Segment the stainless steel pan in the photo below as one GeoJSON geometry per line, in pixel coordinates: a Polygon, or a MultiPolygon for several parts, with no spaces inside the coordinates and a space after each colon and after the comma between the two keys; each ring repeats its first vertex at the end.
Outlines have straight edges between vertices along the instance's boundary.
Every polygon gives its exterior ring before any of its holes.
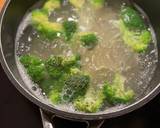
{"type": "MultiPolygon", "coordinates": [[[[54,127],[50,122],[55,116],[71,120],[76,120],[80,121],[85,122],[87,123],[89,128],[96,128],[100,127],[105,119],[111,118],[123,115],[128,113],[139,108],[154,98],[160,91],[160,60],[158,63],[154,76],[149,85],[147,89],[145,94],[141,96],[140,100],[137,101],[130,105],[123,108],[107,112],[103,112],[92,114],[84,114],[76,112],[69,112],[55,108],[54,106],[49,105],[42,101],[32,93],[28,90],[27,86],[24,82],[20,75],[16,64],[15,55],[15,48],[14,50],[15,42],[15,38],[18,26],[27,10],[37,2],[37,0],[6,0],[5,4],[2,9],[1,11],[0,22],[0,57],[1,63],[6,73],[13,84],[24,96],[34,103],[40,107],[40,109],[43,121],[44,127],[47,128],[54,127]]],[[[160,7],[160,1],[158,0],[136,0],[137,4],[143,8],[148,15],[156,35],[158,43],[158,50],[160,50],[160,21],[158,21],[160,18],[160,10],[159,5],[160,7]]]]}

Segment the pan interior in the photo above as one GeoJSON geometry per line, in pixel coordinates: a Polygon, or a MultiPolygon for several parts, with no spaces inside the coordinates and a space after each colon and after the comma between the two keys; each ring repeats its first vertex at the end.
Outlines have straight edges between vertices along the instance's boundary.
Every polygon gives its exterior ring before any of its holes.
{"type": "MultiPolygon", "coordinates": [[[[83,54],[82,63],[85,67],[81,69],[91,73],[93,78],[92,84],[95,86],[101,82],[104,82],[105,77],[108,73],[108,66],[111,71],[114,70],[121,71],[124,76],[126,76],[127,82],[127,86],[133,89],[136,94],[135,101],[138,101],[143,96],[147,93],[147,89],[152,78],[155,70],[157,66],[158,58],[158,54],[156,41],[154,37],[154,33],[150,25],[150,29],[152,32],[153,40],[149,47],[147,52],[139,55],[135,53],[131,52],[127,50],[126,46],[123,45],[123,41],[120,37],[120,32],[116,27],[114,28],[113,24],[118,20],[120,8],[123,3],[123,0],[109,0],[108,2],[109,6],[102,10],[96,15],[99,20],[94,23],[94,16],[89,16],[87,19],[87,15],[93,13],[90,11],[81,11],[81,16],[80,23],[84,28],[86,24],[87,27],[92,27],[91,29],[101,34],[103,43],[98,46],[93,52],[89,51],[84,51],[84,49],[75,47],[71,51],[68,46],[63,43],[59,42],[54,42],[50,43],[45,40],[39,39],[39,34],[34,30],[30,24],[31,20],[31,12],[27,12],[19,26],[16,37],[15,50],[16,48],[15,55],[16,53],[17,66],[21,75],[21,76],[28,88],[36,97],[40,98],[43,102],[47,102],[47,104],[53,105],[47,98],[40,88],[32,82],[19,62],[17,57],[24,54],[31,54],[36,55],[42,58],[48,57],[52,54],[57,55],[61,54],[61,53],[65,55],[74,53],[75,51],[83,54]],[[88,24],[84,21],[89,21],[90,23],[88,24]],[[63,45],[58,45],[61,43],[63,45]],[[97,67],[99,69],[97,72],[97,67]],[[96,69],[93,67],[96,66],[96,69]],[[105,30],[103,29],[105,26],[105,30]]],[[[50,16],[50,20],[54,21],[55,19],[59,20],[62,18],[77,18],[74,10],[70,9],[70,6],[64,6],[63,12],[57,12],[50,16]]],[[[63,105],[54,106],[58,108],[66,111],[70,111],[74,112],[73,106],[70,104],[63,105]]],[[[103,108],[103,111],[110,111],[114,110],[118,108],[123,108],[125,105],[118,105],[113,107],[109,106],[103,108]]]]}

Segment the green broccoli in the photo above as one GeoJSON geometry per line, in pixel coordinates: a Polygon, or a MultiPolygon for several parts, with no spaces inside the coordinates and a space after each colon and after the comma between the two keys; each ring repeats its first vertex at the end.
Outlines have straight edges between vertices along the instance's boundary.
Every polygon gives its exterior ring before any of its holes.
{"type": "Polygon", "coordinates": [[[62,56],[50,56],[46,61],[45,63],[46,69],[50,77],[54,78],[58,78],[62,76],[63,72],[63,68],[62,64],[63,58],[62,56]]]}
{"type": "Polygon", "coordinates": [[[96,89],[90,88],[87,90],[87,94],[86,92],[85,96],[80,97],[76,100],[74,102],[74,107],[79,111],[81,111],[89,113],[93,113],[99,111],[99,110],[103,105],[104,99],[105,101],[105,96],[103,92],[103,89],[101,88],[96,89]]]}
{"type": "Polygon", "coordinates": [[[85,2],[85,0],[69,0],[70,3],[77,8],[82,8],[85,2]]]}
{"type": "Polygon", "coordinates": [[[40,10],[36,10],[32,12],[32,24],[35,29],[39,32],[41,36],[47,39],[52,40],[57,39],[55,38],[60,38],[62,36],[63,28],[61,24],[59,23],[53,22],[49,22],[48,19],[47,15],[42,11],[40,10]]]}
{"type": "Polygon", "coordinates": [[[20,57],[20,61],[24,66],[26,69],[28,74],[34,82],[38,83],[39,82],[44,79],[46,74],[45,67],[43,61],[39,58],[35,56],[31,55],[24,55],[20,57]]]}
{"type": "Polygon", "coordinates": [[[145,30],[137,31],[132,31],[127,28],[124,24],[123,21],[120,21],[120,31],[122,32],[123,36],[124,43],[131,47],[134,51],[140,53],[145,52],[148,46],[152,39],[152,36],[150,31],[146,29],[145,30]]]}
{"type": "Polygon", "coordinates": [[[104,94],[106,98],[107,101],[112,104],[121,104],[121,103],[125,104],[133,100],[134,96],[134,92],[130,89],[126,90],[128,89],[125,89],[124,82],[125,84],[125,78],[119,74],[116,74],[112,84],[108,84],[108,82],[105,83],[104,88],[104,94]]]}
{"type": "Polygon", "coordinates": [[[76,99],[77,97],[85,94],[86,90],[88,87],[90,81],[90,77],[89,76],[82,73],[78,74],[80,73],[77,74],[77,72],[75,75],[71,75],[68,79],[65,80],[65,84],[63,89],[62,92],[62,100],[65,102],[70,102],[76,99]]]}
{"type": "Polygon", "coordinates": [[[52,103],[57,104],[61,103],[62,101],[62,95],[61,97],[62,93],[62,90],[65,84],[64,84],[66,79],[70,76],[67,74],[63,74],[59,79],[55,80],[52,84],[51,89],[47,95],[49,99],[50,99],[52,103]]]}
{"type": "Polygon", "coordinates": [[[63,23],[64,33],[65,31],[65,36],[67,41],[71,40],[71,39],[76,31],[77,31],[77,23],[74,21],[64,21],[63,23]]]}
{"type": "Polygon", "coordinates": [[[70,69],[74,67],[80,67],[79,60],[80,62],[80,57],[78,55],[75,55],[67,57],[63,56],[50,56],[49,59],[46,60],[46,68],[48,72],[48,73],[52,78],[56,78],[60,77],[65,71],[66,73],[70,72],[70,69]]]}
{"type": "Polygon", "coordinates": [[[88,1],[92,4],[90,5],[93,5],[94,8],[99,9],[103,7],[104,7],[105,1],[106,0],[90,0],[88,1]]]}
{"type": "Polygon", "coordinates": [[[71,55],[73,56],[65,57],[63,58],[62,65],[67,68],[74,67],[80,67],[80,56],[78,55],[71,55]]]}
{"type": "Polygon", "coordinates": [[[93,33],[80,33],[80,41],[81,41],[83,46],[89,49],[91,49],[95,47],[97,45],[98,41],[98,37],[93,33]]]}
{"type": "Polygon", "coordinates": [[[59,56],[51,56],[47,59],[45,63],[46,69],[49,75],[50,76],[48,81],[52,81],[52,83],[47,81],[42,83],[41,85],[43,90],[45,90],[44,92],[48,94],[47,96],[50,98],[53,103],[58,103],[62,101],[64,102],[63,97],[64,97],[62,94],[68,95],[67,86],[75,90],[73,90],[72,91],[74,92],[70,98],[70,100],[75,98],[77,96],[75,95],[81,94],[76,91],[78,91],[82,92],[82,89],[84,89],[83,91],[84,93],[85,87],[86,85],[87,87],[87,80],[88,76],[82,73],[79,69],[77,65],[77,60],[78,62],[80,58],[81,57],[72,55],[74,56],[67,57],[58,55],[59,56]],[[81,81],[81,85],[77,83],[81,81]],[[79,87],[78,86],[83,88],[80,88],[78,89],[80,90],[76,90],[79,87]],[[69,84],[72,82],[72,85],[69,84]],[[66,93],[62,93],[65,92],[66,90],[66,93]]]}
{"type": "Polygon", "coordinates": [[[55,85],[56,80],[52,78],[47,76],[44,80],[39,83],[39,86],[46,95],[48,96],[51,91],[52,90],[54,85],[55,85]]]}
{"type": "Polygon", "coordinates": [[[41,81],[45,78],[46,73],[44,64],[40,64],[42,65],[38,65],[34,66],[36,65],[31,65],[27,68],[27,72],[31,78],[35,83],[37,83],[41,81]]]}
{"type": "Polygon", "coordinates": [[[49,94],[48,97],[51,101],[52,103],[57,104],[61,103],[61,91],[55,89],[55,91],[53,88],[52,90],[49,94]]]}
{"type": "Polygon", "coordinates": [[[140,30],[144,30],[146,27],[143,19],[137,11],[130,7],[124,6],[123,6],[121,10],[121,15],[120,15],[123,22],[128,29],[135,30],[133,29],[140,30]]]}
{"type": "Polygon", "coordinates": [[[89,82],[89,76],[83,74],[79,74],[77,73],[73,75],[73,74],[68,73],[64,73],[57,79],[51,79],[51,78],[44,80],[46,81],[41,82],[41,84],[40,86],[44,92],[45,92],[48,97],[54,104],[58,104],[64,102],[69,102],[75,99],[79,96],[85,93],[85,91],[89,82]]]}
{"type": "Polygon", "coordinates": [[[27,54],[25,55],[20,56],[19,61],[20,59],[20,62],[25,66],[23,67],[27,68],[31,65],[36,65],[34,66],[43,64],[43,60],[36,56],[27,54]]]}
{"type": "Polygon", "coordinates": [[[82,73],[80,69],[76,67],[74,67],[70,68],[70,72],[69,70],[70,75],[81,74],[82,73]]]}
{"type": "Polygon", "coordinates": [[[45,3],[42,9],[42,10],[48,14],[55,10],[56,9],[60,8],[61,4],[61,0],[49,0],[46,2],[45,3]]]}

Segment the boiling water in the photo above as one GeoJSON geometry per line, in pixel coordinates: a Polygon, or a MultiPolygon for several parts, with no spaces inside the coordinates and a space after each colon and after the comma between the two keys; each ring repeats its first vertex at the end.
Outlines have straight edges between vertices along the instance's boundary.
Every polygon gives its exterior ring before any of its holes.
{"type": "MultiPolygon", "coordinates": [[[[56,55],[62,55],[69,56],[76,53],[80,53],[81,57],[82,70],[90,74],[91,76],[91,85],[95,88],[102,85],[106,79],[111,79],[112,73],[115,72],[119,72],[126,77],[126,81],[125,86],[131,88],[135,91],[136,95],[136,99],[140,98],[143,93],[145,93],[145,89],[147,88],[155,70],[158,59],[156,44],[155,40],[150,44],[149,48],[145,54],[138,54],[134,52],[128,47],[124,43],[121,36],[120,32],[116,24],[119,19],[119,14],[121,5],[123,4],[123,0],[108,0],[105,8],[96,11],[87,5],[85,5],[85,9],[83,9],[77,13],[77,10],[66,3],[63,5],[63,9],[56,11],[49,17],[50,21],[61,22],[67,19],[78,21],[79,27],[78,31],[83,32],[83,31],[96,32],[100,40],[97,46],[93,49],[89,50],[77,44],[81,43],[77,41],[72,45],[70,45],[61,40],[58,39],[52,42],[49,42],[46,40],[41,39],[37,32],[34,30],[30,24],[31,14],[29,13],[25,16],[19,28],[17,33],[16,44],[16,54],[17,56],[28,53],[36,55],[44,59],[53,54],[56,55]]],[[[22,76],[28,87],[35,95],[39,97],[46,102],[48,100],[41,95],[41,90],[37,89],[33,91],[33,86],[36,87],[28,77],[19,62],[17,60],[19,70],[22,76]]],[[[62,107],[66,110],[73,111],[72,105],[69,107],[64,107],[63,105],[57,107],[62,107]]]]}

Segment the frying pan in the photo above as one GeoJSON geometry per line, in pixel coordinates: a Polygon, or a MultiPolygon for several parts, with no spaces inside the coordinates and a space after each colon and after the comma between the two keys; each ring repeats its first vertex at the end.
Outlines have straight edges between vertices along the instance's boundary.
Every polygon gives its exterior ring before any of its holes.
{"type": "MultiPolygon", "coordinates": [[[[61,110],[42,101],[31,92],[30,91],[27,87],[20,74],[17,67],[15,57],[15,38],[17,30],[18,27],[21,21],[27,10],[37,2],[37,0],[6,0],[4,5],[1,11],[0,20],[0,58],[2,66],[4,69],[9,78],[15,87],[27,98],[34,103],[40,107],[40,110],[42,117],[44,128],[51,128],[55,127],[49,122],[55,117],[59,117],[64,118],[70,120],[77,120],[82,122],[86,122],[88,128],[100,128],[103,122],[103,120],[123,115],[128,113],[139,108],[154,98],[160,91],[160,61],[158,61],[156,70],[152,79],[149,85],[146,90],[146,94],[142,95],[140,99],[132,104],[122,108],[106,112],[103,112],[91,114],[87,114],[75,112],[69,112],[62,110],[61,110]]],[[[151,25],[152,25],[155,32],[155,36],[157,40],[157,42],[158,52],[160,49],[160,29],[159,31],[160,25],[159,17],[160,11],[160,7],[159,9],[160,1],[158,0],[152,0],[154,1],[148,0],[135,0],[137,8],[139,5],[146,12],[149,17],[151,25]]],[[[159,57],[159,52],[158,55],[159,57]]]]}

